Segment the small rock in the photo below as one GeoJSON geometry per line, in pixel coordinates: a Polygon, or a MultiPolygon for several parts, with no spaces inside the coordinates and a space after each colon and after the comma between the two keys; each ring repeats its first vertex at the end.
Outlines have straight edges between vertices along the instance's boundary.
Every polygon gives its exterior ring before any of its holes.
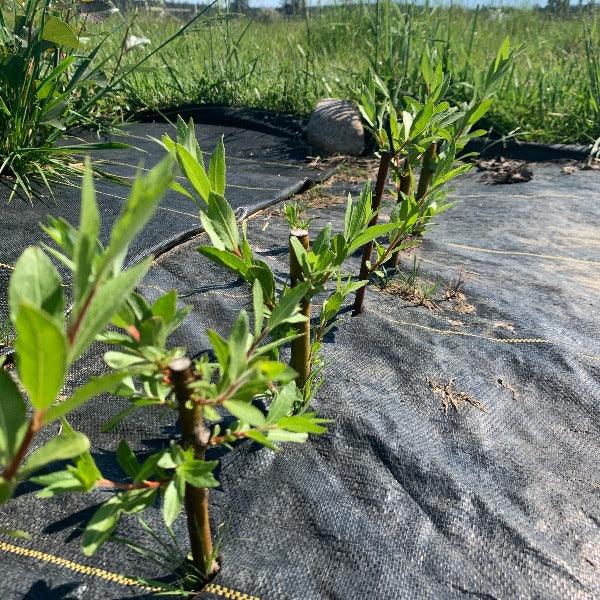
{"type": "Polygon", "coordinates": [[[479,171],[486,171],[480,180],[486,183],[497,184],[503,184],[522,183],[530,181],[533,176],[533,172],[530,167],[525,161],[511,160],[501,157],[499,159],[485,160],[481,160],[477,162],[477,167],[479,171]]]}
{"type": "Polygon", "coordinates": [[[364,131],[359,110],[350,102],[345,100],[333,98],[329,98],[318,101],[307,126],[307,135],[308,141],[311,145],[327,154],[361,155],[364,149],[364,131]]]}

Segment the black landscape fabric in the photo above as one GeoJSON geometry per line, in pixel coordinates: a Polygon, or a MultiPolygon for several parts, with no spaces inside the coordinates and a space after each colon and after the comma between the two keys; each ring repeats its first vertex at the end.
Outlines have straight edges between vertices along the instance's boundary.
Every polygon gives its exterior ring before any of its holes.
{"type": "MultiPolygon", "coordinates": [[[[416,256],[422,289],[431,281],[429,297],[415,297],[412,283],[394,276],[384,288],[373,284],[367,292],[365,314],[352,319],[347,311],[325,345],[325,382],[314,403],[319,415],[333,419],[329,433],[276,454],[244,442],[223,458],[219,474],[221,488],[210,492],[212,515],[222,537],[223,570],[201,598],[319,599],[474,598],[497,599],[520,598],[592,599],[600,596],[599,404],[600,348],[598,317],[600,285],[600,171],[577,171],[567,176],[559,164],[533,165],[534,177],[530,183],[501,186],[484,185],[477,172],[462,178],[452,196],[458,205],[441,216],[418,252],[402,256],[402,272],[407,279],[416,256]]],[[[1,597],[109,599],[153,596],[123,576],[155,578],[165,574],[122,544],[109,543],[91,560],[80,555],[78,530],[107,492],[38,500],[32,485],[0,511],[0,528],[24,528],[32,534],[30,541],[2,537],[0,572],[1,597]]],[[[140,289],[151,298],[174,287],[194,311],[173,340],[196,355],[208,348],[207,327],[225,334],[235,312],[251,306],[247,288],[224,270],[214,266],[194,250],[206,238],[199,234],[158,257],[140,289]]],[[[122,436],[142,451],[152,451],[175,427],[170,415],[147,412],[125,421],[114,434],[99,434],[100,426],[124,404],[103,396],[76,412],[71,423],[93,439],[95,456],[106,477],[118,474],[113,452],[122,436]]],[[[287,229],[277,205],[254,214],[247,225],[253,246],[284,282],[287,270],[287,229]]],[[[313,232],[330,221],[340,228],[347,184],[338,180],[320,193],[307,196],[313,232]]],[[[82,359],[74,384],[102,368],[101,347],[82,359]]],[[[144,535],[135,518],[123,521],[119,534],[142,542],[144,535]]],[[[147,522],[162,532],[160,510],[147,513],[147,522]]],[[[174,530],[185,544],[185,523],[180,518],[174,530]]],[[[237,183],[236,167],[230,162],[230,182],[237,183]]],[[[238,204],[238,190],[232,187],[227,195],[238,204]]],[[[359,270],[356,256],[350,269],[359,270]]]]}

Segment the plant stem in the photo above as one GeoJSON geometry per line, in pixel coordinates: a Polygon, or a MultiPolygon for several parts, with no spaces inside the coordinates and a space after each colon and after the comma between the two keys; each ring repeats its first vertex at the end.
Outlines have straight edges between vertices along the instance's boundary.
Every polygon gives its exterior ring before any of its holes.
{"type": "MultiPolygon", "coordinates": [[[[373,215],[369,224],[369,228],[377,224],[379,210],[384,191],[392,156],[391,152],[383,151],[381,155],[374,195],[372,199],[372,207],[373,215]]],[[[359,276],[359,280],[368,280],[371,272],[368,264],[370,261],[374,244],[373,242],[369,242],[363,247],[363,251],[359,276]]],[[[356,293],[352,316],[362,314],[366,285],[359,289],[356,293]]]]}
{"type": "Polygon", "coordinates": [[[415,197],[418,203],[426,194],[435,170],[435,160],[437,153],[437,142],[432,142],[423,155],[422,167],[415,197]]]}
{"type": "MultiPolygon", "coordinates": [[[[310,321],[311,315],[311,304],[309,299],[302,299],[300,313],[306,317],[304,322],[297,324],[297,331],[301,336],[291,341],[291,366],[298,374],[296,381],[298,388],[303,392],[309,378],[311,369],[311,325],[310,321]]],[[[290,268],[290,274],[291,286],[294,287],[303,281],[303,275],[302,268],[297,259],[291,243],[292,238],[296,238],[301,243],[305,250],[309,250],[310,241],[308,231],[304,229],[291,229],[290,234],[289,256],[290,268]]]]}
{"type": "MultiPolygon", "coordinates": [[[[189,385],[195,379],[189,358],[185,357],[174,360],[169,366],[177,398],[182,434],[182,444],[184,448],[193,448],[196,460],[205,460],[205,454],[210,438],[210,432],[204,422],[201,406],[192,401],[189,385]]],[[[186,483],[185,492],[185,505],[193,562],[195,567],[207,578],[216,573],[220,566],[213,558],[213,549],[208,500],[208,490],[204,488],[198,488],[186,483]]]]}
{"type": "Polygon", "coordinates": [[[31,417],[26,431],[19,447],[17,451],[9,464],[7,465],[2,473],[2,478],[9,482],[15,479],[19,468],[25,458],[30,445],[33,440],[42,427],[43,419],[43,411],[35,411],[31,417]]]}
{"type": "MultiPolygon", "coordinates": [[[[413,175],[408,159],[405,159],[404,164],[400,166],[400,171],[397,204],[400,204],[403,200],[403,194],[407,196],[411,194],[413,186],[413,175]]],[[[400,253],[399,249],[395,249],[387,264],[392,268],[395,268],[399,265],[400,253]]]]}

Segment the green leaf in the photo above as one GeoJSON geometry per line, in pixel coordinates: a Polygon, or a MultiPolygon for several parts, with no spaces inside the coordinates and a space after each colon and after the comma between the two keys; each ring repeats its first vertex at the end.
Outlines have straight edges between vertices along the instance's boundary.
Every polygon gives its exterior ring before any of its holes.
{"type": "Polygon", "coordinates": [[[210,246],[201,246],[197,248],[200,253],[219,265],[230,269],[245,279],[248,272],[248,265],[241,259],[230,251],[210,246]]]}
{"type": "Polygon", "coordinates": [[[208,198],[207,208],[201,212],[201,221],[208,234],[216,247],[220,247],[214,243],[213,236],[215,234],[224,248],[233,251],[238,251],[239,239],[239,233],[235,214],[231,206],[223,196],[211,191],[208,198]],[[211,222],[207,229],[207,220],[211,222]],[[211,235],[210,227],[212,229],[213,235],[211,235]]]}
{"type": "Polygon", "coordinates": [[[328,430],[318,423],[324,421],[320,419],[316,420],[310,416],[303,414],[298,415],[282,417],[277,423],[278,427],[289,431],[301,433],[310,433],[319,434],[327,431],[328,430]]]}
{"type": "Polygon", "coordinates": [[[49,42],[65,48],[76,49],[80,46],[80,41],[69,25],[60,19],[52,15],[51,15],[46,18],[42,35],[42,39],[49,42]]]}
{"type": "Polygon", "coordinates": [[[257,278],[252,285],[253,301],[254,325],[255,337],[257,337],[261,334],[264,321],[264,303],[263,290],[259,280],[257,278]]]}
{"type": "Polygon", "coordinates": [[[92,378],[81,386],[68,398],[57,405],[50,407],[43,416],[43,423],[47,424],[61,417],[78,408],[90,399],[107,392],[112,392],[117,388],[124,378],[130,375],[129,371],[119,371],[92,378]]]}
{"type": "Polygon", "coordinates": [[[51,462],[73,458],[89,450],[90,444],[88,439],[84,434],[74,431],[69,428],[64,430],[60,435],[53,438],[37,449],[27,458],[18,473],[19,479],[23,479],[51,462]]]}
{"type": "Polygon", "coordinates": [[[208,176],[211,184],[212,190],[221,195],[224,195],[226,186],[226,175],[225,152],[223,137],[221,137],[210,160],[209,171],[208,176]]]}
{"type": "Polygon", "coordinates": [[[80,481],[84,484],[86,491],[91,490],[99,480],[103,479],[103,476],[90,452],[85,452],[78,457],[77,457],[75,469],[71,466],[67,468],[76,475],[80,481]]]}
{"type": "Polygon", "coordinates": [[[74,269],[73,280],[74,296],[75,304],[79,303],[87,292],[90,285],[94,259],[96,254],[98,233],[100,222],[100,216],[97,205],[93,181],[93,176],[89,158],[86,158],[82,189],[82,197],[79,229],[73,253],[74,269]]]}
{"type": "Polygon", "coordinates": [[[290,414],[296,401],[302,400],[302,396],[294,382],[291,382],[280,388],[276,396],[270,405],[266,421],[269,424],[276,423],[282,418],[290,414]]]}
{"type": "Polygon", "coordinates": [[[129,477],[134,478],[136,477],[141,467],[135,455],[128,444],[125,440],[121,440],[116,451],[116,457],[119,464],[122,469],[129,477]]]}
{"type": "Polygon", "coordinates": [[[309,282],[304,282],[288,290],[284,293],[277,304],[273,309],[269,321],[269,328],[272,330],[289,320],[292,316],[296,315],[299,309],[299,304],[311,287],[309,282]]]}
{"type": "Polygon", "coordinates": [[[20,444],[28,424],[26,408],[25,402],[16,384],[10,375],[0,366],[0,464],[5,465],[14,455],[20,444]]]}
{"type": "Polygon", "coordinates": [[[16,324],[16,331],[17,335],[15,345],[20,380],[27,391],[32,405],[38,410],[43,410],[49,407],[55,400],[63,384],[67,367],[67,344],[64,332],[60,329],[48,314],[34,305],[22,303],[18,314],[16,324]]]}
{"type": "Polygon", "coordinates": [[[274,275],[272,270],[266,262],[261,260],[256,260],[254,264],[248,269],[248,280],[251,281],[257,280],[260,282],[265,300],[270,303],[274,301],[276,289],[274,275]]]}
{"type": "Polygon", "coordinates": [[[104,360],[107,365],[113,369],[126,369],[126,368],[136,364],[145,363],[145,359],[137,354],[130,353],[130,352],[109,351],[104,354],[104,360]]]}
{"type": "Polygon", "coordinates": [[[176,148],[178,161],[181,168],[184,174],[195,190],[200,198],[207,203],[211,192],[211,183],[202,164],[181,144],[177,144],[176,148]]]}
{"type": "Polygon", "coordinates": [[[10,314],[12,322],[15,323],[19,307],[23,302],[27,302],[40,308],[55,318],[62,320],[64,316],[65,303],[61,277],[47,256],[39,247],[29,247],[21,255],[17,261],[9,285],[9,292],[10,314]]]}
{"type": "Polygon", "coordinates": [[[265,422],[265,418],[261,411],[252,405],[251,403],[238,400],[227,400],[223,402],[223,406],[234,416],[244,422],[254,426],[262,426],[265,422]]]}
{"type": "Polygon", "coordinates": [[[45,488],[37,492],[36,497],[41,498],[50,498],[60,494],[85,491],[85,487],[75,474],[68,470],[63,470],[47,474],[30,478],[30,481],[45,488]]]}
{"type": "Polygon", "coordinates": [[[134,181],[128,198],[123,210],[112,228],[110,240],[99,267],[99,272],[103,272],[114,260],[119,270],[122,264],[129,244],[132,240],[143,228],[150,219],[160,201],[169,187],[172,180],[173,163],[171,157],[167,157],[144,176],[137,176],[134,181]]]}
{"type": "Polygon", "coordinates": [[[119,522],[122,511],[122,501],[120,495],[116,495],[111,498],[96,511],[88,523],[84,532],[82,542],[83,553],[87,556],[91,556],[109,539],[119,522]]]}
{"type": "Polygon", "coordinates": [[[90,302],[85,316],[80,324],[70,350],[69,357],[70,363],[83,353],[93,341],[96,335],[102,331],[110,322],[112,315],[118,312],[128,296],[146,273],[153,258],[149,257],[140,263],[129,269],[124,271],[101,286],[95,294],[90,302]]]}
{"type": "Polygon", "coordinates": [[[248,348],[249,336],[249,323],[248,316],[245,310],[241,310],[238,314],[233,324],[227,344],[229,353],[228,374],[231,379],[235,378],[245,369],[247,362],[246,352],[248,348]]]}
{"type": "Polygon", "coordinates": [[[184,500],[185,492],[185,480],[181,474],[176,471],[173,477],[164,490],[163,501],[163,516],[165,524],[169,527],[173,524],[181,512],[184,500]]]}
{"type": "Polygon", "coordinates": [[[222,338],[218,333],[213,330],[208,330],[207,334],[212,346],[220,366],[222,370],[226,370],[229,358],[229,351],[227,341],[222,338]]]}
{"type": "Polygon", "coordinates": [[[249,431],[245,432],[245,436],[264,446],[276,451],[278,448],[268,437],[261,432],[255,429],[250,429],[249,431]]]}
{"type": "Polygon", "coordinates": [[[305,443],[308,438],[308,433],[300,433],[287,431],[279,429],[274,430],[270,430],[267,434],[267,438],[274,442],[284,442],[305,443]]]}
{"type": "Polygon", "coordinates": [[[272,382],[281,382],[286,383],[292,380],[295,380],[298,375],[296,371],[287,365],[281,362],[273,360],[263,360],[259,362],[259,367],[262,374],[265,378],[272,382]]]}
{"type": "Polygon", "coordinates": [[[0,476],[0,505],[4,504],[10,500],[16,488],[16,483],[7,481],[0,476]]]}
{"type": "Polygon", "coordinates": [[[153,304],[151,308],[152,314],[163,318],[165,323],[170,323],[175,318],[177,311],[177,293],[174,289],[159,297],[153,304]]]}
{"type": "Polygon", "coordinates": [[[212,487],[218,487],[219,483],[215,478],[212,472],[218,464],[217,460],[210,461],[190,460],[181,464],[177,470],[183,479],[192,486],[201,488],[212,487]]]}
{"type": "Polygon", "coordinates": [[[398,223],[383,223],[385,224],[380,224],[369,227],[362,233],[352,240],[348,249],[348,253],[351,254],[361,247],[377,238],[397,229],[398,229],[398,223]]]}

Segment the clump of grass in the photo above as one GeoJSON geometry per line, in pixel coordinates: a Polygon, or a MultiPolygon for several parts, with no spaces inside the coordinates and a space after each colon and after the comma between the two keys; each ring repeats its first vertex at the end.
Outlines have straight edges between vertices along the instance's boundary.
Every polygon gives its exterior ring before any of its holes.
{"type": "MultiPolygon", "coordinates": [[[[140,44],[130,35],[135,14],[129,23],[120,16],[101,32],[86,32],[86,20],[78,14],[77,3],[68,0],[60,5],[49,0],[26,0],[22,3],[3,3],[0,7],[0,183],[10,189],[10,199],[18,191],[29,198],[45,191],[52,193],[52,184],[81,176],[83,171],[82,154],[92,151],[125,148],[126,144],[115,142],[81,143],[67,144],[64,139],[66,133],[78,126],[99,126],[101,121],[110,116],[122,117],[122,108],[114,99],[113,93],[123,87],[125,78],[172,41],[183,34],[199,17],[201,12],[188,23],[176,28],[151,50],[141,56],[133,52],[128,60],[123,61],[128,49],[140,44]],[[109,95],[112,103],[110,110],[106,110],[109,95]]],[[[108,175],[94,166],[96,174],[108,175]]]]}
{"type": "MultiPolygon", "coordinates": [[[[350,3],[309,9],[304,17],[253,21],[252,15],[223,18],[223,13],[213,12],[214,18],[203,26],[196,27],[149,61],[144,72],[131,72],[121,93],[122,102],[131,108],[160,107],[189,102],[252,106],[307,115],[317,99],[327,96],[349,97],[375,62],[377,73],[388,72],[398,81],[397,92],[415,95],[420,84],[419,69],[424,46],[436,46],[452,79],[451,94],[456,102],[470,98],[470,83],[481,81],[496,49],[507,35],[523,52],[504,81],[484,125],[501,135],[557,142],[588,142],[600,137],[600,121],[597,117],[600,32],[598,26],[600,11],[581,10],[558,16],[539,9],[511,7],[470,9],[456,5],[432,8],[397,4],[383,0],[373,4],[350,3]]],[[[175,18],[156,19],[154,15],[141,13],[135,31],[151,39],[154,47],[180,24],[175,18]]],[[[97,26],[102,32],[114,25],[114,19],[97,26]]],[[[125,55],[123,65],[129,65],[135,58],[125,55]]]]}
{"type": "Polygon", "coordinates": [[[420,262],[415,255],[410,271],[406,273],[400,270],[395,276],[384,282],[381,289],[386,293],[400,298],[412,304],[425,307],[429,309],[434,309],[441,310],[435,299],[441,285],[439,280],[433,282],[427,281],[420,276],[420,262]]]}

